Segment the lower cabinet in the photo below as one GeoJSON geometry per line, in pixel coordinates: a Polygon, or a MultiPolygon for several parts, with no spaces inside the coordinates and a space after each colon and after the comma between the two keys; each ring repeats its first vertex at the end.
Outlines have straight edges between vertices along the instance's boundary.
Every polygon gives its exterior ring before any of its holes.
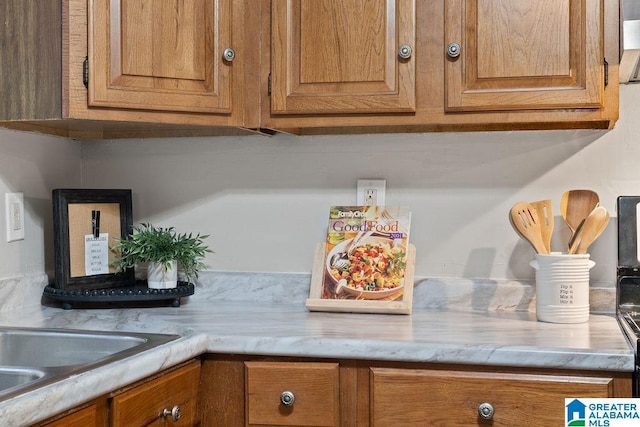
{"type": "Polygon", "coordinates": [[[614,396],[614,379],[609,377],[586,377],[566,375],[546,375],[482,372],[463,372],[448,370],[371,368],[371,426],[410,426],[423,425],[427,422],[431,425],[454,426],[494,426],[536,425],[540,426],[563,425],[565,409],[564,399],[572,397],[593,398],[605,398],[614,396]]]}
{"type": "Polygon", "coordinates": [[[101,397],[39,425],[51,427],[164,426],[233,427],[282,426],[314,427],[493,426],[547,426],[564,424],[564,399],[575,397],[589,398],[632,397],[632,373],[519,368],[349,360],[337,360],[240,355],[208,354],[201,360],[194,360],[101,397]]]}
{"type": "Polygon", "coordinates": [[[368,426],[376,427],[429,426],[521,426],[564,425],[564,399],[570,397],[631,397],[632,373],[535,369],[523,369],[476,366],[341,360],[324,360],[292,358],[208,355],[203,360],[199,406],[202,426],[240,427],[245,426],[368,426]]]}
{"type": "Polygon", "coordinates": [[[51,427],[116,427],[169,426],[182,427],[198,425],[197,404],[197,397],[200,379],[200,360],[192,360],[99,398],[37,425],[51,427]]]}
{"type": "Polygon", "coordinates": [[[333,426],[356,425],[357,381],[355,362],[349,361],[319,360],[216,355],[210,354],[203,359],[201,385],[199,397],[199,409],[202,427],[290,426],[323,427],[333,426]]]}
{"type": "Polygon", "coordinates": [[[126,389],[116,394],[111,398],[110,407],[111,427],[158,426],[171,426],[180,427],[194,426],[197,421],[197,396],[200,377],[200,361],[193,361],[179,369],[163,374],[158,377],[126,389]]]}

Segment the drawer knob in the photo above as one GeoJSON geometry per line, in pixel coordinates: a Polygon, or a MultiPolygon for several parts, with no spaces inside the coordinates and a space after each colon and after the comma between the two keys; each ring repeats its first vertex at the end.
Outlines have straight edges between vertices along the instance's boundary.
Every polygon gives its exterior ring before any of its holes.
{"type": "Polygon", "coordinates": [[[181,412],[179,406],[177,405],[170,410],[165,408],[162,413],[162,417],[165,418],[168,416],[171,416],[171,419],[175,422],[179,420],[181,416],[181,412]]]}
{"type": "Polygon", "coordinates": [[[478,408],[478,413],[481,418],[488,420],[492,419],[492,418],[494,414],[494,410],[493,406],[489,403],[484,402],[486,403],[481,403],[478,408]]]}
{"type": "Polygon", "coordinates": [[[285,391],[281,393],[280,399],[281,403],[286,406],[293,406],[293,405],[295,401],[295,395],[290,391],[285,391]]]}

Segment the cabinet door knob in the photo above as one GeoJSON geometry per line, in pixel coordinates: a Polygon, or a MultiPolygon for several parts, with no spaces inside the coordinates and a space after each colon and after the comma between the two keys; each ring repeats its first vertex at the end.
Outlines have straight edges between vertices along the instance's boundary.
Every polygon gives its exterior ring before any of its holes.
{"type": "Polygon", "coordinates": [[[179,420],[181,416],[181,412],[179,406],[177,405],[170,410],[165,408],[161,414],[163,418],[166,418],[167,416],[171,416],[171,419],[175,422],[179,420]]]}
{"type": "Polygon", "coordinates": [[[450,43],[447,47],[447,55],[452,58],[455,58],[459,56],[461,51],[461,48],[459,44],[454,42],[455,43],[450,43]]]}
{"type": "Polygon", "coordinates": [[[281,393],[280,400],[283,405],[288,406],[293,406],[293,405],[295,401],[295,395],[290,391],[285,391],[281,393]]]}
{"type": "Polygon", "coordinates": [[[235,58],[235,54],[236,56],[234,49],[230,48],[226,48],[223,52],[223,58],[227,61],[232,62],[235,58]]]}
{"type": "Polygon", "coordinates": [[[409,59],[412,55],[412,47],[406,44],[401,46],[400,47],[398,51],[398,56],[402,59],[409,59]]]}
{"type": "Polygon", "coordinates": [[[494,410],[493,406],[489,403],[484,402],[486,403],[481,403],[478,408],[478,413],[481,418],[488,420],[492,419],[492,418],[494,414],[494,410]]]}

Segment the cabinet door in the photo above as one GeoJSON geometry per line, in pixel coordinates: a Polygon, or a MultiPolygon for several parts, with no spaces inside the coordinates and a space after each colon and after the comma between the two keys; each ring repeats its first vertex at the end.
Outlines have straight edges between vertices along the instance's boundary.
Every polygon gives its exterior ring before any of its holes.
{"type": "Polygon", "coordinates": [[[97,107],[230,114],[231,108],[232,63],[223,58],[225,49],[232,48],[231,29],[232,0],[185,0],[181,1],[161,0],[89,0],[89,105],[97,107]]]}
{"type": "Polygon", "coordinates": [[[415,0],[272,0],[272,47],[271,114],[331,114],[397,112],[415,112],[415,0]],[[399,57],[400,46],[409,46],[413,52],[408,58],[403,59],[399,57]]]}
{"type": "Polygon", "coordinates": [[[200,361],[194,361],[184,366],[115,396],[111,401],[112,427],[143,426],[169,426],[180,427],[193,426],[197,420],[196,411],[200,372],[200,361]],[[165,410],[174,413],[164,415],[165,410]],[[171,418],[175,415],[177,420],[171,418]]]}
{"type": "Polygon", "coordinates": [[[445,67],[446,100],[445,110],[453,111],[577,108],[600,108],[603,103],[604,77],[604,62],[603,3],[599,0],[446,0],[445,25],[445,47],[455,42],[460,46],[458,58],[447,56],[445,67]]]}
{"type": "Polygon", "coordinates": [[[429,425],[463,426],[490,425],[494,427],[505,426],[542,426],[563,425],[565,408],[564,399],[568,397],[599,398],[613,397],[613,378],[521,374],[491,373],[433,370],[371,368],[371,426],[406,426],[429,425]],[[477,411],[481,404],[490,404],[495,412],[490,421],[481,419],[477,411]]]}

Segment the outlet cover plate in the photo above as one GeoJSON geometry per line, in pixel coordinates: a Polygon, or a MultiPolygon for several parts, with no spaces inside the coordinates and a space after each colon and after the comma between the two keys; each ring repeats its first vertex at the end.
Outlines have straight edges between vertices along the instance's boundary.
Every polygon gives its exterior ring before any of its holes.
{"type": "Polygon", "coordinates": [[[357,179],[357,206],[362,206],[366,205],[365,200],[365,196],[366,190],[375,190],[376,201],[375,205],[380,206],[385,206],[386,179],[357,179]]]}

